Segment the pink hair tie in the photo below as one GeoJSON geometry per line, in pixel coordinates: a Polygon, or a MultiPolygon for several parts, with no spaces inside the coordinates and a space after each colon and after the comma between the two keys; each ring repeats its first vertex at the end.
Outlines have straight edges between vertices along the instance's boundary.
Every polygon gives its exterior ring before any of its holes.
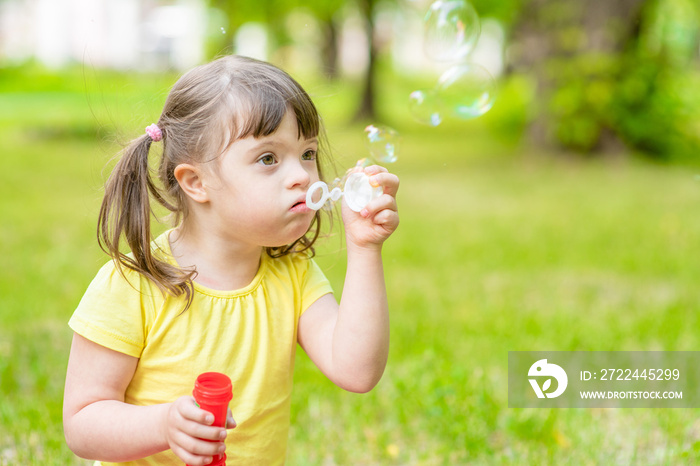
{"type": "Polygon", "coordinates": [[[151,125],[145,128],[145,131],[151,139],[155,142],[161,141],[162,139],[162,132],[159,127],[155,124],[151,124],[151,125]]]}

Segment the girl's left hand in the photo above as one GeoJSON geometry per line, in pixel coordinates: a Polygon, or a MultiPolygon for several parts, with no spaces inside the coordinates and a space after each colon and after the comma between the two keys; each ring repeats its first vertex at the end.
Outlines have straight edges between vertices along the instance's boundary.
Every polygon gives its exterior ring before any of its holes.
{"type": "Polygon", "coordinates": [[[375,165],[364,168],[364,172],[370,179],[370,183],[373,187],[382,186],[383,194],[372,201],[359,213],[352,211],[343,201],[342,210],[342,215],[345,228],[348,247],[356,246],[362,248],[380,248],[385,240],[395,231],[399,224],[399,220],[396,196],[399,186],[399,178],[395,175],[388,172],[386,168],[375,165]]]}

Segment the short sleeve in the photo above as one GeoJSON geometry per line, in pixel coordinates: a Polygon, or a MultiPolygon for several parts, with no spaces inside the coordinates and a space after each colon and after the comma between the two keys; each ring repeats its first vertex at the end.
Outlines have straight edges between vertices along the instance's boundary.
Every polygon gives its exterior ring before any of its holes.
{"type": "Polygon", "coordinates": [[[142,279],[137,272],[124,268],[124,277],[116,268],[112,261],[102,267],[89,286],[69,322],[69,326],[78,334],[106,348],[135,357],[140,357],[144,346],[146,321],[140,283],[142,279]]]}
{"type": "Polygon", "coordinates": [[[302,297],[301,314],[303,314],[308,307],[321,297],[325,295],[334,292],[327,278],[313,259],[304,258],[302,260],[304,264],[301,268],[303,272],[301,279],[302,291],[301,295],[302,297]]]}

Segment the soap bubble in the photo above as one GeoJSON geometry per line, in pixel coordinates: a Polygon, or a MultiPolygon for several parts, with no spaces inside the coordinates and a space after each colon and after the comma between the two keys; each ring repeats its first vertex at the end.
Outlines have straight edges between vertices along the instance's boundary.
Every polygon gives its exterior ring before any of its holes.
{"type": "Polygon", "coordinates": [[[340,188],[342,191],[343,184],[344,182],[345,181],[340,178],[336,177],[331,184],[330,187],[331,190],[335,188],[340,188]]]}
{"type": "Polygon", "coordinates": [[[365,128],[367,135],[367,144],[371,157],[380,162],[389,163],[397,162],[400,137],[398,132],[390,127],[370,125],[365,128]]]}
{"type": "Polygon", "coordinates": [[[371,158],[367,157],[360,159],[356,162],[356,163],[355,167],[349,170],[349,172],[352,172],[357,168],[363,169],[372,165],[373,165],[373,162],[371,158]]]}
{"type": "Polygon", "coordinates": [[[465,0],[438,0],[431,5],[425,18],[425,25],[424,46],[426,54],[434,60],[443,61],[456,61],[462,59],[472,51],[480,35],[480,24],[478,15],[472,5],[465,0]]]}
{"type": "Polygon", "coordinates": [[[421,123],[432,126],[437,126],[442,122],[442,118],[440,114],[440,108],[439,99],[435,90],[431,89],[429,90],[417,90],[412,92],[409,97],[409,110],[414,119],[421,123]]]}
{"type": "Polygon", "coordinates": [[[222,34],[226,34],[226,31],[223,26],[222,28],[221,26],[220,30],[222,34]]]}
{"type": "Polygon", "coordinates": [[[495,83],[489,72],[483,67],[474,63],[455,65],[443,73],[439,79],[436,90],[444,112],[460,119],[470,119],[478,117],[489,111],[493,105],[495,97],[495,83]]]}

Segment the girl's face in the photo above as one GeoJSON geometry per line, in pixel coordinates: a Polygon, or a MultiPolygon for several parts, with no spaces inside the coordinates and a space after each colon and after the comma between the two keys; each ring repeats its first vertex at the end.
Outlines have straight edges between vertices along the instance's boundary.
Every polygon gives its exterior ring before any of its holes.
{"type": "Polygon", "coordinates": [[[298,134],[297,122],[293,113],[288,110],[277,130],[271,134],[257,139],[252,136],[237,140],[230,146],[219,161],[219,172],[208,187],[209,207],[214,210],[220,233],[233,240],[254,246],[277,247],[292,243],[307,232],[316,213],[305,205],[305,195],[310,185],[319,179],[316,158],[319,143],[316,138],[306,139],[298,134]]]}

